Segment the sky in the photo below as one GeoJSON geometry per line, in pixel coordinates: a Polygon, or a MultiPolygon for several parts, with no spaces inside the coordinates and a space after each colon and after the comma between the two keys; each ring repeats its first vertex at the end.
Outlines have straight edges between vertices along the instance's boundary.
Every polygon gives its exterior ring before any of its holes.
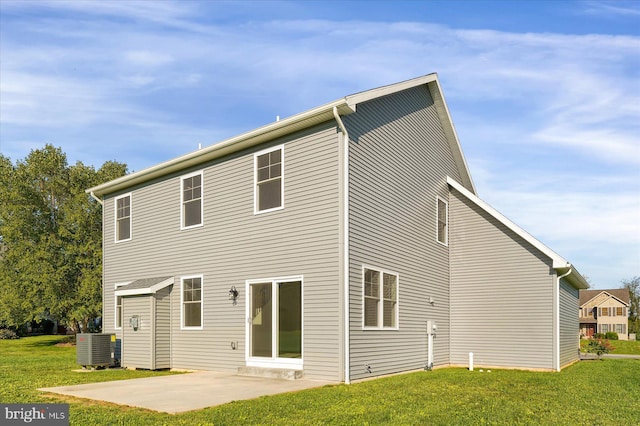
{"type": "Polygon", "coordinates": [[[16,162],[48,143],[63,149],[71,165],[78,161],[98,168],[108,159],[126,163],[131,171],[138,171],[233,136],[357,92],[436,72],[479,197],[572,263],[598,289],[621,287],[621,280],[640,276],[640,1],[244,1],[96,1],[0,0],[0,153],[16,162]]]}

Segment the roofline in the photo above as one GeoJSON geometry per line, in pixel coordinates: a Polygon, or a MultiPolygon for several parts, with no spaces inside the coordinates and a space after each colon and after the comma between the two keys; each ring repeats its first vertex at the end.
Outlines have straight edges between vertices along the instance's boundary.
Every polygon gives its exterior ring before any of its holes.
{"type": "Polygon", "coordinates": [[[573,265],[561,256],[527,232],[522,228],[507,218],[495,209],[468,190],[452,178],[447,175],[447,183],[475,204],[500,222],[552,260],[552,268],[556,270],[556,273],[560,274],[571,273],[566,277],[579,289],[588,289],[589,285],[586,281],[573,265]]]}
{"type": "Polygon", "coordinates": [[[427,85],[432,96],[445,133],[457,162],[461,164],[460,174],[465,185],[469,190],[475,193],[475,188],[446,104],[443,97],[437,74],[433,73],[424,76],[354,94],[272,123],[181,156],[142,170],[90,188],[85,192],[97,197],[123,190],[169,174],[183,170],[259,144],[334,119],[333,111],[335,107],[340,115],[348,115],[356,111],[357,104],[421,85],[427,85]]]}
{"type": "MultiPolygon", "coordinates": [[[[125,290],[115,290],[114,292],[115,296],[143,295],[146,294],[154,294],[158,291],[170,285],[174,284],[174,277],[170,277],[160,282],[145,288],[141,288],[125,290]]],[[[127,284],[133,283],[132,281],[127,284]]]]}
{"type": "MultiPolygon", "coordinates": [[[[630,301],[626,302],[613,294],[610,293],[606,290],[600,290],[595,296],[589,299],[580,305],[581,306],[587,304],[599,296],[600,294],[605,293],[610,297],[614,298],[620,302],[621,303],[626,305],[627,307],[630,306],[630,301]]],[[[596,291],[598,290],[593,290],[596,291]]]]}

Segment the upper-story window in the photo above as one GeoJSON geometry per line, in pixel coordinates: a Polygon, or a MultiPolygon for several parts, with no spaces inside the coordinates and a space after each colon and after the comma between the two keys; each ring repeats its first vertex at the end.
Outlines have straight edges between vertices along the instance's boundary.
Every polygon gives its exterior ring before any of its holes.
{"type": "Polygon", "coordinates": [[[127,241],[131,239],[131,201],[132,197],[130,193],[115,198],[115,241],[118,242],[127,241]]]}
{"type": "Polygon", "coordinates": [[[364,287],[363,292],[364,297],[363,304],[363,326],[366,328],[391,328],[393,329],[398,327],[398,275],[393,273],[366,267],[363,270],[363,283],[364,287]]]}
{"type": "Polygon", "coordinates": [[[283,208],[284,184],[283,174],[284,166],[284,146],[280,146],[259,152],[254,155],[254,213],[262,213],[283,208]]]}
{"type": "Polygon", "coordinates": [[[202,226],[203,222],[202,218],[203,214],[203,173],[200,171],[181,177],[181,228],[186,229],[199,226],[202,226]]]}
{"type": "Polygon", "coordinates": [[[437,241],[444,245],[448,244],[448,203],[439,197],[437,197],[437,241]]]}

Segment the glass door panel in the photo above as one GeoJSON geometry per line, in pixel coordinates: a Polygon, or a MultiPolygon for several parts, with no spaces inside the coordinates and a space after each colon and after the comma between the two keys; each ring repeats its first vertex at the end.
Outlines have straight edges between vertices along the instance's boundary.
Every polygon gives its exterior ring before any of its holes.
{"type": "Polygon", "coordinates": [[[277,358],[302,358],[302,314],[301,281],[294,282],[280,282],[277,284],[278,290],[278,310],[277,333],[278,338],[277,347],[277,358]]]}
{"type": "Polygon", "coordinates": [[[272,332],[273,328],[272,311],[272,282],[266,283],[251,284],[251,337],[251,356],[256,357],[267,357],[271,358],[273,355],[272,346],[273,336],[272,332]]]}

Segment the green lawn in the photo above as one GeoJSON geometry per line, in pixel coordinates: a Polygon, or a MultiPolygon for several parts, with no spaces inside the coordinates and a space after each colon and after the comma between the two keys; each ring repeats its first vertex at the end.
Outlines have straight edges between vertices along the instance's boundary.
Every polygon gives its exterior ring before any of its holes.
{"type": "MultiPolygon", "coordinates": [[[[610,343],[615,349],[609,353],[616,354],[625,354],[640,355],[640,341],[609,340],[610,343]]],[[[584,338],[581,342],[581,347],[585,345],[589,340],[584,338]]]]}
{"type": "Polygon", "coordinates": [[[558,373],[494,370],[490,373],[452,368],[394,376],[350,385],[338,385],[232,403],[217,407],[175,415],[164,414],[106,403],[40,394],[35,388],[87,382],[143,377],[167,373],[116,370],[90,373],[75,373],[75,347],[61,348],[52,345],[60,338],[49,336],[0,341],[0,402],[66,402],[70,404],[71,425],[200,425],[279,424],[283,425],[316,424],[470,425],[485,424],[534,425],[613,425],[640,424],[638,397],[640,393],[640,360],[624,360],[582,361],[558,373]]]}

